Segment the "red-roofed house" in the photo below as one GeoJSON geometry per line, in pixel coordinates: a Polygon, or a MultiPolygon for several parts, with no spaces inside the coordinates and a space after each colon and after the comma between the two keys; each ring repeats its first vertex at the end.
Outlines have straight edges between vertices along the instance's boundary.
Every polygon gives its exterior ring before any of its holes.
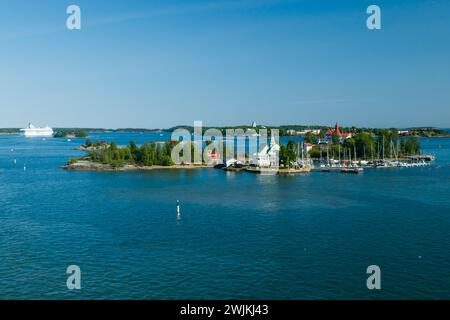
{"type": "Polygon", "coordinates": [[[328,135],[331,137],[333,137],[335,134],[340,137],[345,139],[350,138],[352,137],[352,133],[346,132],[344,132],[344,133],[340,131],[340,128],[338,123],[336,123],[334,130],[330,128],[329,130],[328,128],[328,135]]]}
{"type": "Polygon", "coordinates": [[[304,150],[307,152],[311,151],[313,148],[313,144],[306,142],[304,144],[304,150]]]}

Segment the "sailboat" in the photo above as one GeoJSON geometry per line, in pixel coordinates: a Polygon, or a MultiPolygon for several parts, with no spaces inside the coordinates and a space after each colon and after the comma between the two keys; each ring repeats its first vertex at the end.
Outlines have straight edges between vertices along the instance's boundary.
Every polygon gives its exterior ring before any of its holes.
{"type": "MultiPolygon", "coordinates": [[[[364,169],[356,164],[352,162],[351,151],[349,148],[349,164],[348,166],[341,169],[341,172],[344,173],[351,173],[356,174],[363,173],[364,169]]],[[[356,148],[354,145],[354,150],[355,160],[356,162],[356,148]]]]}

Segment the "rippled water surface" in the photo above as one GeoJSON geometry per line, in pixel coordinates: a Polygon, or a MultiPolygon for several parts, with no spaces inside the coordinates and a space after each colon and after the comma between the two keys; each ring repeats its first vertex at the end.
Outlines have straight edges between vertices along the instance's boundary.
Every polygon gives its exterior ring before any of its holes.
{"type": "MultiPolygon", "coordinates": [[[[227,173],[213,169],[120,173],[70,172],[57,169],[71,157],[80,156],[82,152],[74,150],[83,140],[47,139],[29,139],[17,136],[0,136],[0,298],[39,299],[105,299],[226,299],[230,298],[291,299],[325,299],[450,298],[450,139],[436,138],[423,140],[424,151],[435,153],[438,159],[434,167],[368,170],[362,175],[315,173],[293,177],[260,176],[247,173],[227,173]],[[382,291],[374,292],[366,289],[366,267],[374,263],[382,268],[382,291]],[[82,291],[70,292],[66,286],[66,267],[72,264],[80,265],[82,272],[82,291]],[[181,200],[182,220],[177,223],[175,202],[181,200]]],[[[158,134],[111,134],[92,134],[92,139],[115,140],[122,145],[133,139],[139,142],[166,139],[158,134]]]]}

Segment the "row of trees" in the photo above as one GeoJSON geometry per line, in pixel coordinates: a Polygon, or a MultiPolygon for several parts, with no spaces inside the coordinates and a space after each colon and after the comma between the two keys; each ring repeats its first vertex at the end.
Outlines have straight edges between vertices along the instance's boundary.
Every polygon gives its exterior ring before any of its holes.
{"type": "Polygon", "coordinates": [[[320,157],[321,150],[324,157],[327,152],[330,157],[342,157],[346,156],[350,153],[352,157],[362,158],[367,159],[394,158],[420,154],[421,150],[420,137],[399,137],[398,132],[390,130],[380,130],[377,135],[367,132],[362,132],[358,133],[352,137],[341,142],[340,140],[333,137],[332,143],[330,144],[317,146],[312,150],[311,155],[316,158],[320,157]]]}
{"type": "Polygon", "coordinates": [[[289,166],[290,167],[292,162],[297,160],[298,155],[296,151],[297,151],[297,144],[291,141],[289,141],[287,145],[280,145],[280,149],[279,154],[280,165],[288,167],[289,166]]]}
{"type": "Polygon", "coordinates": [[[72,130],[68,130],[62,129],[64,130],[59,130],[54,133],[54,137],[57,138],[64,138],[72,135],[76,137],[77,138],[85,138],[88,136],[88,132],[84,130],[78,129],[72,130]]]}
{"type": "Polygon", "coordinates": [[[168,166],[173,165],[171,154],[172,149],[176,144],[178,142],[168,141],[163,143],[155,142],[144,143],[140,147],[132,140],[128,146],[119,148],[115,142],[112,143],[104,147],[91,151],[88,158],[93,161],[113,165],[133,164],[147,166],[157,165],[168,166]]]}

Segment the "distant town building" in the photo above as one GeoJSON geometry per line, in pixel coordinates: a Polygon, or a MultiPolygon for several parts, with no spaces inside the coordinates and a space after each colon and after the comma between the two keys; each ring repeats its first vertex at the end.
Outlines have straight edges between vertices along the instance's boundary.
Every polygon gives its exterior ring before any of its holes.
{"type": "Polygon", "coordinates": [[[340,127],[338,123],[337,122],[334,129],[328,129],[328,134],[329,138],[331,138],[335,135],[336,135],[340,138],[345,139],[351,138],[353,135],[352,133],[348,132],[342,132],[340,131],[340,127]]]}
{"type": "Polygon", "coordinates": [[[290,129],[286,131],[287,135],[296,135],[297,133],[297,131],[292,129],[290,129]]]}
{"type": "Polygon", "coordinates": [[[289,135],[298,135],[303,136],[309,133],[316,134],[314,135],[319,135],[321,133],[321,129],[309,129],[298,131],[291,129],[290,129],[285,132],[289,135]]]}
{"type": "Polygon", "coordinates": [[[318,144],[330,144],[332,143],[332,139],[329,137],[324,137],[326,138],[322,138],[318,139],[318,144]]]}
{"type": "Polygon", "coordinates": [[[303,144],[304,147],[304,151],[308,152],[312,150],[313,149],[313,145],[314,144],[310,143],[307,142],[303,144]]]}
{"type": "Polygon", "coordinates": [[[216,151],[216,149],[211,149],[213,150],[209,150],[207,154],[209,159],[213,162],[219,162],[221,160],[220,157],[219,152],[216,151]]]}
{"type": "Polygon", "coordinates": [[[309,133],[316,134],[314,135],[319,135],[321,133],[321,129],[306,129],[308,130],[303,130],[298,133],[301,135],[305,135],[309,133]]]}

